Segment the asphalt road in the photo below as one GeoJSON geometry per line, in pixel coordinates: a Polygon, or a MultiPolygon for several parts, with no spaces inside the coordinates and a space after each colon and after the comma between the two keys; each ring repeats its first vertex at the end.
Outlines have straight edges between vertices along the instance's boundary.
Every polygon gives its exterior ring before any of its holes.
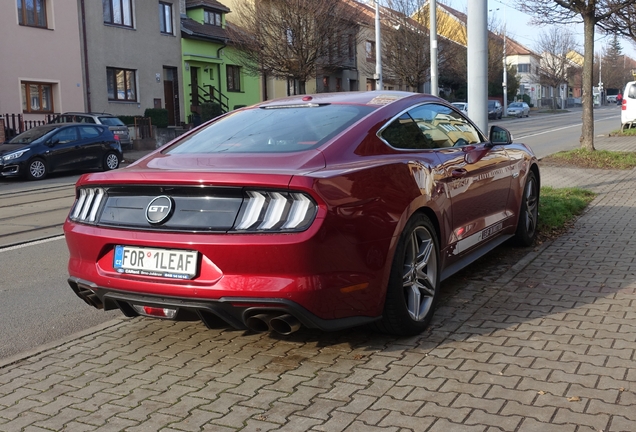
{"type": "MultiPolygon", "coordinates": [[[[75,333],[120,316],[118,311],[104,312],[93,309],[77,298],[68,285],[66,268],[68,255],[62,233],[62,225],[72,203],[74,194],[73,184],[78,177],[77,173],[68,176],[62,175],[35,182],[0,179],[0,358],[4,358],[75,333]],[[33,240],[48,238],[38,243],[33,240]]],[[[551,115],[539,114],[520,119],[504,119],[490,124],[499,124],[508,128],[518,141],[525,142],[541,157],[558,151],[578,148],[581,129],[581,109],[566,113],[551,115]]],[[[620,107],[610,106],[595,110],[595,131],[597,135],[606,134],[619,128],[620,118],[620,107]]]]}

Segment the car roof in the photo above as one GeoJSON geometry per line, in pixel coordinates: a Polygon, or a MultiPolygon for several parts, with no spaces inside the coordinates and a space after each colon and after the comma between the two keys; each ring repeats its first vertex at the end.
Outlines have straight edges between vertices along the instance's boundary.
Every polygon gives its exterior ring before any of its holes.
{"type": "Polygon", "coordinates": [[[83,112],[65,112],[59,115],[83,115],[102,116],[109,116],[113,117],[115,116],[109,113],[99,113],[91,112],[87,113],[83,112]]]}
{"type": "Polygon", "coordinates": [[[351,104],[374,105],[383,106],[401,99],[418,96],[423,96],[432,100],[438,100],[440,99],[432,95],[400,91],[388,91],[377,90],[373,91],[347,92],[313,94],[292,96],[263,102],[254,106],[261,108],[283,106],[293,104],[305,105],[310,103],[321,104],[327,104],[331,103],[336,104],[351,104]]]}

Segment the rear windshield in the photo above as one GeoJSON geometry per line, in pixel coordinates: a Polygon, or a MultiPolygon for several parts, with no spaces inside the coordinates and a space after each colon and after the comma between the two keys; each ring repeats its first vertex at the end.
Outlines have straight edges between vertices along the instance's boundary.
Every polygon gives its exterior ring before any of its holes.
{"type": "Polygon", "coordinates": [[[15,144],[28,144],[40,138],[45,135],[51,131],[60,127],[61,126],[55,125],[45,126],[30,129],[16,136],[8,142],[10,143],[15,144]]]}
{"type": "Polygon", "coordinates": [[[214,123],[194,134],[180,141],[165,151],[169,154],[207,153],[272,153],[301,151],[317,147],[365,116],[377,108],[368,106],[326,104],[322,105],[261,108],[238,111],[214,123]]]}
{"type": "Polygon", "coordinates": [[[119,118],[115,117],[99,117],[99,119],[100,123],[105,125],[112,126],[125,126],[125,125],[119,118]]]}

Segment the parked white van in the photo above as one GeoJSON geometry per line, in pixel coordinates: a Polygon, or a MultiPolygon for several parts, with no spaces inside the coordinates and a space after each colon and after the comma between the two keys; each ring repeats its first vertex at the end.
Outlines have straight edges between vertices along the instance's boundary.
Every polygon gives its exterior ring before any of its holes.
{"type": "Polygon", "coordinates": [[[621,129],[627,128],[636,127],[636,81],[632,81],[627,83],[624,90],[623,95],[621,110],[621,129]]]}

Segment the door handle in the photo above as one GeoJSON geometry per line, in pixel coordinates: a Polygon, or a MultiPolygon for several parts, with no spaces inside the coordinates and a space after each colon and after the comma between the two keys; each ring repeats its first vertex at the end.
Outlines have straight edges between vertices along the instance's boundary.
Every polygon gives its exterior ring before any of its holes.
{"type": "Polygon", "coordinates": [[[467,170],[463,169],[453,169],[451,175],[454,178],[461,178],[467,175],[467,170]]]}

